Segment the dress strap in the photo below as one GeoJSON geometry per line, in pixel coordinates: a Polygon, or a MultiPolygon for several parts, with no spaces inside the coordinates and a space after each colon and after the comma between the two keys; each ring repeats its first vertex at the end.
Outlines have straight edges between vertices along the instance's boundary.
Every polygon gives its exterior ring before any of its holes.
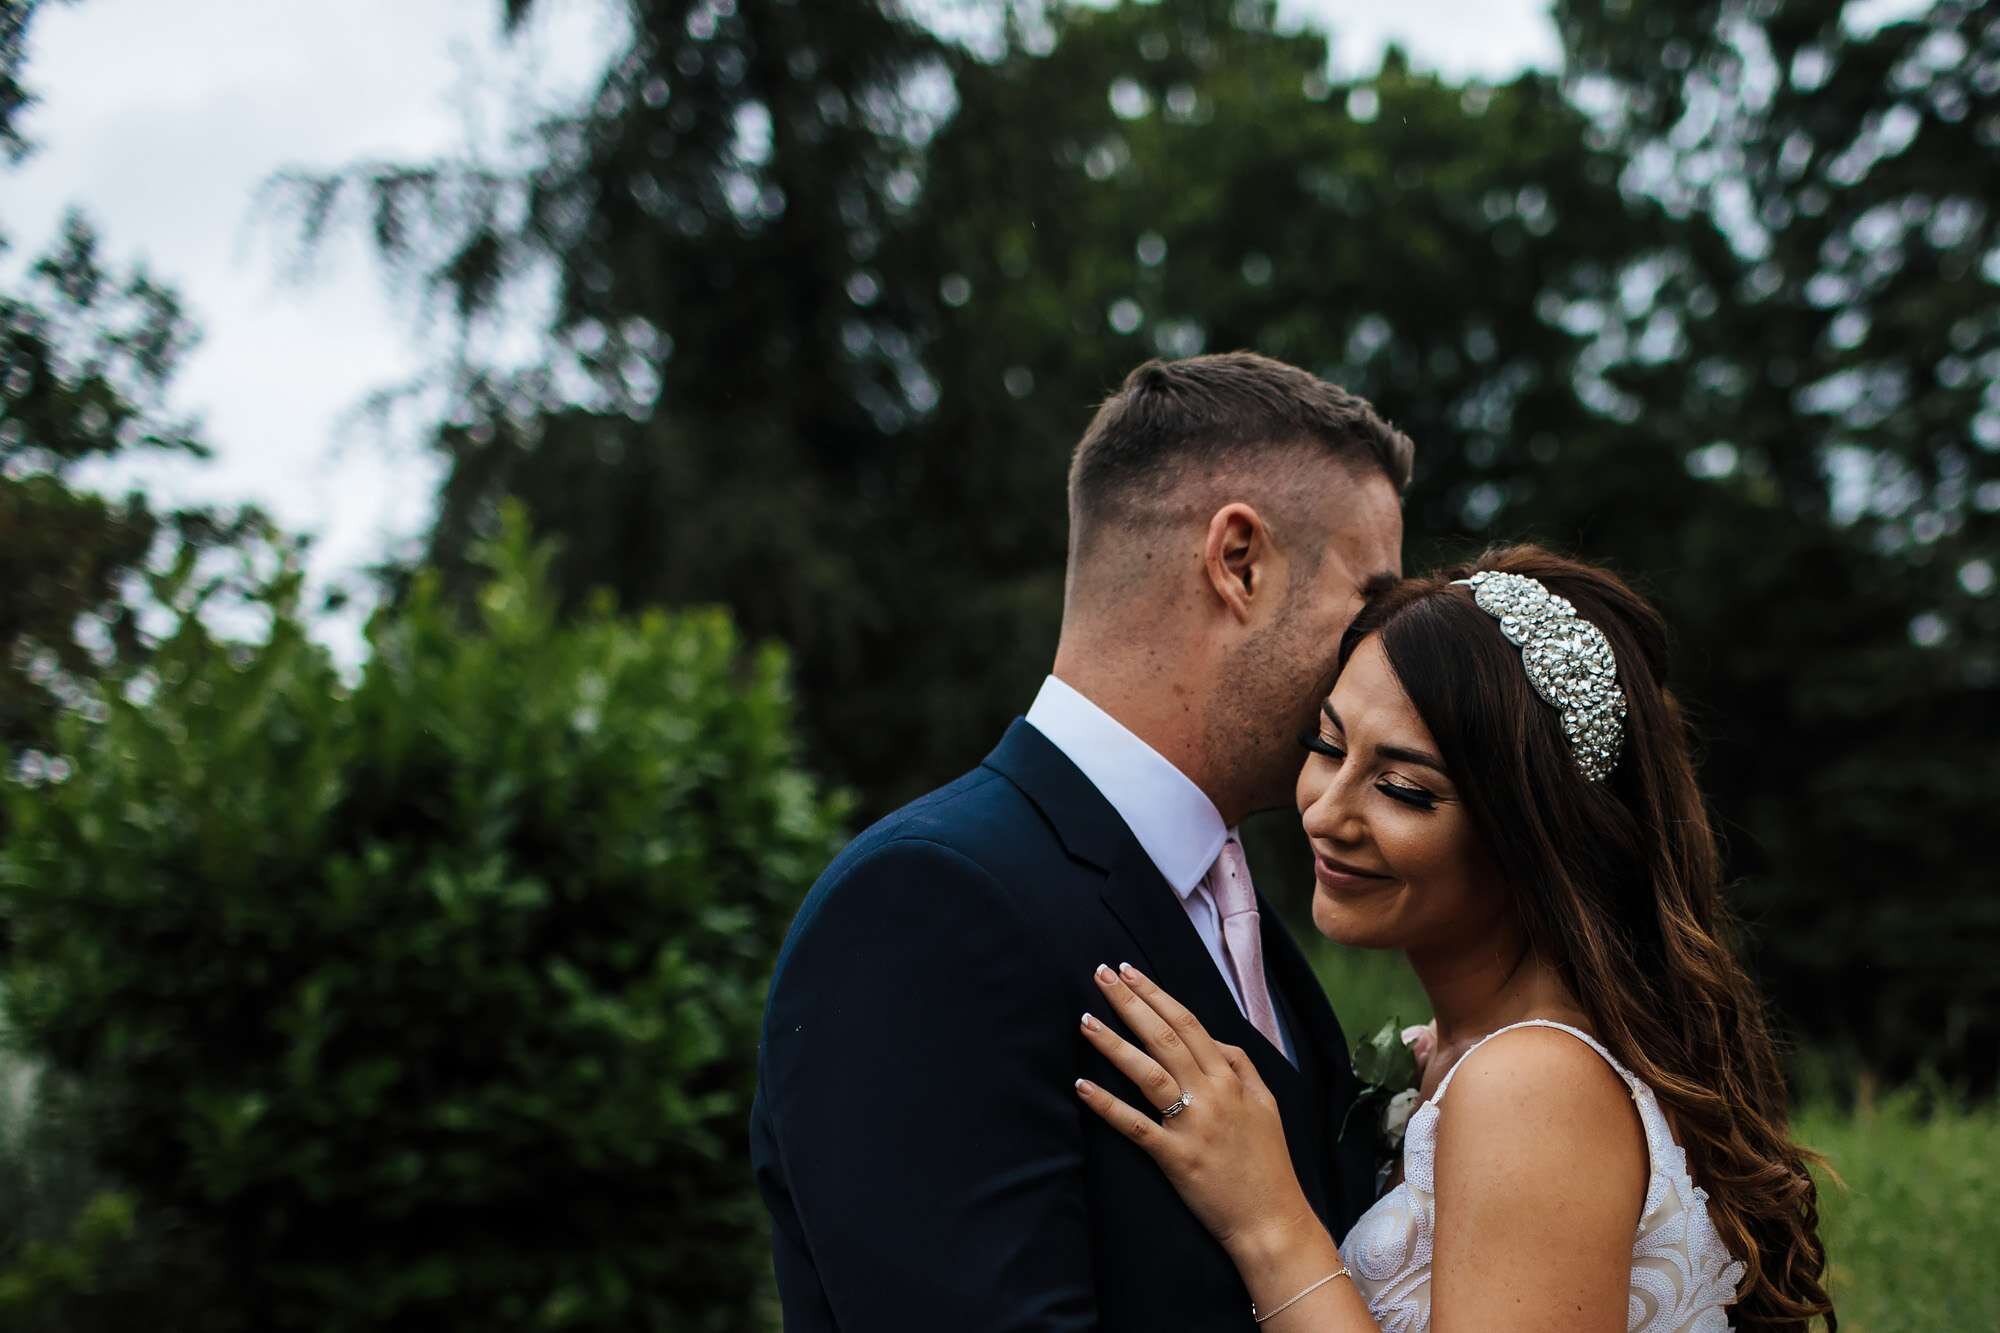
{"type": "Polygon", "coordinates": [[[1474,1044],[1455,1062],[1430,1099],[1433,1106],[1441,1101],[1450,1083],[1463,1063],[1482,1046],[1503,1033],[1529,1027],[1543,1027],[1564,1032],[1587,1044],[1609,1063],[1628,1087],[1636,1092],[1638,1084],[1634,1076],[1621,1065],[1600,1042],[1588,1034],[1572,1026],[1546,1019],[1529,1019],[1502,1027],[1487,1035],[1474,1044]]]}

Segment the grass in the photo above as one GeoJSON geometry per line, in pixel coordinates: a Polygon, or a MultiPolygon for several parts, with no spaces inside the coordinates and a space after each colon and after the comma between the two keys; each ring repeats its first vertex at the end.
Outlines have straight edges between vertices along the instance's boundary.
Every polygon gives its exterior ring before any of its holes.
{"type": "Polygon", "coordinates": [[[1832,1291],[1844,1333],[1915,1333],[1920,1330],[2000,1330],[2000,1113],[2000,1107],[1959,1108],[1935,1103],[1926,1113],[1915,1094],[1900,1094],[1850,1112],[1814,1107],[1796,1117],[1798,1138],[1826,1154],[1845,1186],[1821,1177],[1822,1234],[1832,1263],[1832,1291]]]}
{"type": "MultiPolygon", "coordinates": [[[[1911,1092],[1898,1093],[1848,1109],[1823,1100],[1802,1108],[1794,1119],[1797,1139],[1825,1154],[1838,1181],[1820,1172],[1821,1234],[1830,1258],[1830,1285],[1843,1333],[1960,1333],[1971,1330],[2000,1330],[2000,1105],[1957,1106],[1950,1098],[1911,1092]]],[[[1392,1015],[1407,1023],[1426,1019],[1430,1009],[1401,955],[1340,949],[1310,941],[1313,960],[1351,1042],[1367,1036],[1392,1015]]]]}

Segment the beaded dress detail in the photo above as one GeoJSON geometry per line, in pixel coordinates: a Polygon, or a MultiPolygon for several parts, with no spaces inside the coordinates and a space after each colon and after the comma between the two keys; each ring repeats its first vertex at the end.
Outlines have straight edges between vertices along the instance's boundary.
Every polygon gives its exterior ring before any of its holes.
{"type": "MultiPolygon", "coordinates": [[[[1685,1151],[1677,1144],[1652,1090],[1624,1068],[1592,1037],[1567,1025],[1536,1019],[1497,1030],[1466,1051],[1466,1056],[1500,1033],[1530,1026],[1554,1028],[1585,1042],[1609,1063],[1629,1088],[1644,1129],[1650,1163],[1647,1193],[1634,1242],[1627,1320],[1627,1333],[1730,1333],[1726,1307],[1735,1301],[1745,1267],[1729,1253],[1706,1210],[1707,1194],[1690,1179],[1685,1151]]],[[[1342,1258],[1383,1333],[1428,1333],[1431,1311],[1431,1277],[1435,1220],[1434,1179],[1437,1123],[1441,1101],[1459,1065],[1454,1065],[1430,1100],[1417,1109],[1408,1122],[1404,1150],[1404,1180],[1386,1194],[1353,1227],[1341,1248],[1342,1258]]]]}

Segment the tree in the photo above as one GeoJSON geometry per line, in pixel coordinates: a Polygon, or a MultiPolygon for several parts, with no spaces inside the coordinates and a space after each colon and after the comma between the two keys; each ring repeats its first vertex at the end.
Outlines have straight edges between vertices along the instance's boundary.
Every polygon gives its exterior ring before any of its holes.
{"type": "Polygon", "coordinates": [[[1991,595],[2000,547],[2000,218],[2000,22],[1987,6],[1943,0],[1910,19],[1859,30],[1828,0],[1770,0],[1645,7],[1577,0],[1559,6],[1576,100],[1595,110],[1597,136],[1630,162],[1625,187],[1687,219],[1679,244],[1654,258],[1647,341],[1605,348],[1606,376],[1632,437],[1681,454],[1706,497],[1624,534],[1636,568],[1654,571],[1696,660],[1695,692],[1715,726],[1707,778],[1731,826],[1764,974],[1811,1033],[1860,1050],[1893,1073],[1931,1062],[1992,1080],[2000,1041],[2000,995],[1989,962],[2000,928],[1983,865],[1962,843],[2000,782],[2000,758],[1985,741],[2000,721],[2000,611],[1991,595]]]}
{"type": "Polygon", "coordinates": [[[1456,86],[1391,55],[1374,75],[1336,84],[1321,35],[1282,28],[1270,3],[1217,0],[1004,7],[1005,21],[946,42],[861,0],[652,0],[591,103],[541,124],[523,170],[378,167],[293,184],[308,221],[324,223],[345,187],[367,200],[391,257],[427,271],[472,327],[497,281],[539,263],[556,273],[560,298],[539,369],[507,380],[468,371],[436,438],[451,460],[431,553],[447,569],[502,495],[522,497],[540,529],[576,537],[560,579],[572,604],[599,581],[640,602],[719,596],[753,627],[794,644],[814,753],[878,812],[974,761],[1046,668],[1060,606],[1065,462],[1094,402],[1143,356],[1252,345],[1364,392],[1419,441],[1411,565],[1518,535],[1611,561],[1659,598],[1681,634],[1683,690],[1712,737],[1705,775],[1732,840],[1757,961],[1794,1022],[1896,1074],[1922,1058],[1989,1075],[2000,996],[1971,973],[1996,922],[1958,840],[1997,762],[1973,741],[1993,710],[1992,399],[1989,192],[1993,25],[1961,2],[1872,34],[1847,33],[1825,3],[1563,4],[1566,73],[1456,86]]]}
{"type": "MultiPolygon", "coordinates": [[[[324,178],[293,172],[282,195],[314,236],[358,204],[392,265],[423,275],[470,331],[491,313],[509,281],[529,271],[553,275],[556,299],[541,363],[508,376],[474,365],[446,369],[447,413],[433,440],[450,462],[425,560],[463,589],[469,549],[490,532],[503,498],[523,503],[538,530],[564,537],[556,577],[570,607],[603,585],[629,604],[722,601],[749,631],[795,645],[814,734],[823,741],[849,733],[818,724],[819,708],[877,662],[890,613],[856,553],[883,540],[880,503],[906,444],[891,427],[910,418],[904,379],[915,372],[907,336],[855,341],[856,298],[887,331],[905,297],[855,273],[892,252],[909,204],[917,145],[936,117],[921,90],[947,85],[950,54],[928,31],[860,0],[671,0],[633,6],[630,35],[587,104],[546,116],[529,129],[528,164],[513,172],[482,163],[372,164],[324,178]]],[[[840,744],[830,768],[855,773],[840,744]]],[[[531,5],[512,3],[506,20],[520,23],[531,5]]]]}
{"type": "MultiPolygon", "coordinates": [[[[999,730],[1045,666],[1059,604],[1065,460],[1093,402],[1144,354],[1252,344],[1346,377],[1414,426],[1472,433],[1493,467],[1514,435],[1552,438],[1585,421],[1563,369],[1587,340],[1532,317],[1547,292],[1589,291],[1652,222],[1614,190],[1615,162],[1582,146],[1583,121],[1546,78],[1461,90],[1395,63],[1354,91],[1327,83],[1324,38],[1280,33],[1271,7],[1194,1],[1018,19],[982,52],[946,44],[857,0],[821,6],[755,0],[742,4],[647,4],[589,106],[538,127],[534,163],[514,177],[472,166],[367,166],[329,177],[290,176],[290,201],[316,235],[346,198],[365,200],[389,260],[424,270],[473,326],[502,278],[539,260],[552,266],[560,291],[542,368],[504,382],[469,372],[436,439],[451,459],[430,555],[446,571],[504,494],[570,543],[559,576],[571,600],[599,582],[642,602],[714,596],[798,650],[807,721],[829,764],[879,810],[962,766],[999,730]],[[1553,236],[1554,207],[1577,219],[1580,235],[1553,236]],[[570,366],[588,372],[583,395],[561,393],[570,366]],[[1362,234],[1371,245],[1328,248],[1327,237],[1362,234]]],[[[1435,467],[1420,494],[1426,520],[1460,532],[1496,490],[1435,467]]]]}
{"type": "MultiPolygon", "coordinates": [[[[933,775],[994,733],[1047,667],[1060,603],[1066,461],[1095,401],[1144,357],[1249,347],[1301,364],[1364,394],[1421,443],[1407,509],[1415,564],[1504,528],[1541,469],[1603,450],[1607,433],[1571,384],[1590,339],[1537,315],[1548,304],[1599,296],[1625,257],[1661,233],[1659,210],[1620,197],[1614,160],[1583,143],[1584,122],[1549,79],[1529,73],[1501,87],[1451,85],[1391,52],[1378,74],[1343,87],[1329,82],[1324,36],[1281,31],[1271,6],[1194,3],[1065,11],[1045,41],[960,70],[957,113],[930,146],[911,250],[928,263],[909,282],[927,301],[923,361],[938,387],[936,407],[909,458],[897,512],[953,516],[917,527],[900,545],[903,626],[924,625],[930,607],[949,605],[972,629],[930,636],[906,686],[866,697],[876,710],[855,729],[873,735],[914,710],[929,745],[915,750],[933,775]]],[[[871,775],[910,762],[908,741],[884,753],[871,775]]]]}
{"type": "MultiPolygon", "coordinates": [[[[136,574],[173,545],[204,549],[230,546],[266,528],[257,511],[186,508],[158,513],[140,493],[113,500],[79,486],[75,474],[89,465],[144,449],[207,456],[191,423],[171,415],[165,404],[166,386],[196,337],[174,294],[138,267],[121,274],[107,269],[96,232],[80,215],[71,213],[48,252],[30,265],[19,291],[0,294],[0,772],[17,767],[29,777],[62,776],[68,765],[51,751],[54,720],[64,710],[97,707],[90,683],[111,664],[141,657],[145,644],[132,594],[136,574]]],[[[20,120],[32,101],[22,82],[27,31],[39,4],[29,0],[0,10],[0,151],[14,164],[30,151],[20,120]]]]}

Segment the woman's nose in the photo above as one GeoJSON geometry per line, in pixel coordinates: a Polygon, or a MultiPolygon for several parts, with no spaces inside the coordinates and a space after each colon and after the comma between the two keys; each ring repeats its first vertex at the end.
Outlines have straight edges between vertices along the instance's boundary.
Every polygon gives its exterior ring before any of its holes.
{"type": "Polygon", "coordinates": [[[1344,843],[1357,842],[1360,829],[1358,815],[1353,806],[1352,796],[1336,777],[1321,788],[1303,814],[1302,823],[1309,836],[1344,843]]]}

